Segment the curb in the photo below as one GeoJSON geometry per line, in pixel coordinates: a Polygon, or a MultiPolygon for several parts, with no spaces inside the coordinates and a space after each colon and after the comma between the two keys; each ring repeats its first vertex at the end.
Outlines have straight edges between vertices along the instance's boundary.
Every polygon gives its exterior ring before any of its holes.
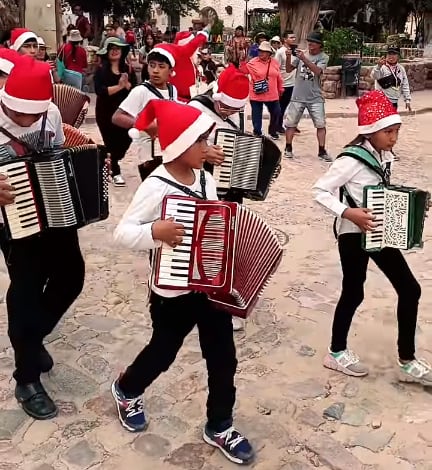
{"type": "MultiPolygon", "coordinates": [[[[331,112],[326,114],[326,119],[345,118],[357,118],[358,114],[351,112],[331,112]]],[[[426,108],[421,108],[414,111],[410,113],[405,110],[400,112],[400,116],[412,116],[425,114],[432,113],[432,107],[424,107],[426,108]]],[[[93,124],[97,121],[95,115],[87,115],[86,120],[85,118],[85,123],[89,124],[93,124]]],[[[269,114],[263,114],[263,120],[269,120],[269,114]]],[[[310,119],[310,114],[305,114],[302,118],[310,119]]],[[[252,119],[251,115],[247,115],[247,121],[251,121],[252,119]]]]}

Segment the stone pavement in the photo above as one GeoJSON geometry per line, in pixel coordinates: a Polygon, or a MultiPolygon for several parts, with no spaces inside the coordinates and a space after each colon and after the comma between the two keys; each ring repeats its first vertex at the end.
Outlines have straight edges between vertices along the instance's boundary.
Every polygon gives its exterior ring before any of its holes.
{"type": "MultiPolygon", "coordinates": [[[[355,319],[350,339],[351,345],[371,368],[371,375],[362,379],[349,378],[322,368],[321,361],[328,345],[333,309],[338,296],[341,277],[336,247],[331,230],[332,218],[323,213],[311,200],[311,185],[328,165],[317,160],[314,135],[310,120],[301,122],[302,134],[295,139],[294,148],[297,158],[283,162],[282,172],[265,203],[250,203],[270,224],[290,237],[282,264],[243,332],[236,335],[238,359],[236,423],[255,445],[259,455],[253,468],[259,470],[306,470],[318,467],[323,470],[432,470],[432,395],[422,388],[398,383],[396,379],[395,318],[395,297],[390,285],[374,266],[370,266],[365,300],[355,319]]],[[[200,440],[205,414],[206,380],[196,332],[190,335],[171,370],[160,377],[145,395],[146,409],[151,421],[148,431],[139,435],[129,433],[120,427],[109,391],[111,381],[145,344],[151,332],[146,302],[147,256],[113,246],[112,232],[138,184],[135,155],[133,149],[123,165],[127,188],[111,188],[111,215],[108,221],[81,229],[81,245],[86,259],[87,275],[84,292],[48,341],[48,347],[56,362],[54,370],[42,379],[60,406],[60,415],[52,421],[36,422],[26,416],[13,399],[13,362],[8,340],[5,305],[0,303],[0,470],[220,470],[237,468],[200,440]]],[[[397,152],[401,158],[394,168],[394,181],[429,189],[432,173],[430,115],[405,117],[397,152]]],[[[418,329],[418,352],[431,360],[432,298],[432,224],[427,218],[424,249],[406,255],[423,288],[418,329]]],[[[355,119],[332,119],[329,123],[329,149],[334,155],[355,133],[355,119]]],[[[6,292],[7,276],[1,267],[1,292],[6,292]]],[[[85,125],[86,130],[97,137],[94,125],[85,125]]]]}

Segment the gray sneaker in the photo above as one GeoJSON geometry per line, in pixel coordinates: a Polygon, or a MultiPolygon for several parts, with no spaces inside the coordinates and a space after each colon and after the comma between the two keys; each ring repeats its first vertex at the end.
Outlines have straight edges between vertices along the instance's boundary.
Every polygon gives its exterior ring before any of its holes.
{"type": "Polygon", "coordinates": [[[327,151],[323,151],[325,152],[318,154],[318,158],[321,159],[326,162],[331,162],[333,161],[329,154],[328,155],[327,151]]]}
{"type": "Polygon", "coordinates": [[[292,159],[294,156],[292,151],[285,149],[284,153],[284,157],[292,159]]]}
{"type": "Polygon", "coordinates": [[[359,377],[366,376],[368,373],[368,369],[361,363],[359,358],[353,351],[346,349],[346,350],[339,352],[334,353],[329,350],[329,352],[325,357],[323,363],[324,367],[337,371],[338,371],[350,376],[359,377]]]}
{"type": "Polygon", "coordinates": [[[399,380],[403,382],[410,383],[418,383],[424,386],[432,386],[432,366],[428,362],[423,359],[416,359],[404,364],[398,361],[400,370],[399,380]]]}

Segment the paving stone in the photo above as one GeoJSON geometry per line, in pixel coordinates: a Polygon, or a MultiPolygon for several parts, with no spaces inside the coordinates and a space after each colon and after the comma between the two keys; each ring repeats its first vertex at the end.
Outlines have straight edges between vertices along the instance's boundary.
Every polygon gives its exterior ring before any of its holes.
{"type": "Polygon", "coordinates": [[[78,370],[65,364],[57,364],[50,376],[52,379],[51,384],[54,384],[57,392],[65,396],[84,396],[94,394],[98,389],[98,383],[78,370]]]}
{"type": "Polygon", "coordinates": [[[404,414],[404,420],[408,423],[417,424],[421,424],[428,423],[432,421],[432,408],[424,407],[423,404],[418,404],[414,403],[414,404],[408,406],[404,414]]]}
{"type": "Polygon", "coordinates": [[[364,409],[360,408],[351,408],[346,409],[343,415],[341,421],[342,424],[346,424],[352,426],[362,426],[367,424],[367,419],[368,413],[364,409]]]}
{"type": "Polygon", "coordinates": [[[9,338],[7,335],[0,335],[0,351],[4,351],[5,350],[11,346],[9,338]]]}
{"type": "Polygon", "coordinates": [[[145,400],[145,406],[148,413],[152,415],[165,413],[171,409],[173,405],[166,399],[159,395],[153,395],[145,400]]]}
{"type": "Polygon", "coordinates": [[[75,403],[70,401],[56,400],[56,404],[59,410],[60,417],[61,416],[72,416],[77,414],[77,407],[75,403]]]}
{"type": "Polygon", "coordinates": [[[348,382],[344,387],[341,393],[343,397],[348,398],[353,398],[357,396],[359,392],[359,387],[357,383],[353,382],[348,382]]]}
{"type": "Polygon", "coordinates": [[[89,420],[81,419],[65,425],[62,433],[62,437],[66,439],[70,439],[76,437],[80,437],[90,430],[94,429],[100,425],[100,420],[89,420]]]}
{"type": "Polygon", "coordinates": [[[190,429],[190,425],[184,421],[180,417],[173,415],[169,415],[167,416],[163,416],[154,420],[153,423],[154,428],[162,435],[168,435],[177,436],[181,434],[184,434],[190,429]]]}
{"type": "MultiPolygon", "coordinates": [[[[78,363],[80,367],[81,367],[100,384],[101,384],[111,379],[112,370],[108,362],[102,357],[91,354],[86,354],[78,359],[78,363]]],[[[102,351],[104,349],[101,347],[102,351]]]]}
{"type": "Polygon", "coordinates": [[[432,447],[427,446],[423,443],[414,443],[410,445],[405,445],[398,449],[398,454],[402,459],[407,461],[416,466],[415,468],[418,468],[422,470],[425,468],[420,462],[429,463],[432,469],[432,447]]]}
{"type": "Polygon", "coordinates": [[[14,366],[14,361],[11,357],[5,356],[0,358],[0,369],[12,369],[14,366]]]}
{"type": "Polygon", "coordinates": [[[68,449],[64,454],[64,460],[69,464],[79,468],[81,470],[85,469],[99,462],[101,458],[101,455],[99,451],[91,447],[89,443],[85,440],[81,440],[68,449]]]}
{"type": "Polygon", "coordinates": [[[14,436],[16,432],[29,418],[21,409],[19,410],[0,410],[0,440],[6,439],[10,439],[14,436]]]}
{"type": "Polygon", "coordinates": [[[389,431],[382,429],[377,430],[365,431],[353,437],[350,441],[350,446],[354,447],[357,446],[365,448],[370,450],[376,453],[382,450],[389,444],[393,437],[395,433],[393,431],[389,431]]]}
{"type": "Polygon", "coordinates": [[[168,455],[171,449],[170,441],[158,435],[146,433],[136,439],[133,446],[135,450],[151,457],[164,457],[168,455]]]}
{"type": "Polygon", "coordinates": [[[39,466],[38,466],[31,470],[54,470],[56,469],[52,466],[47,464],[43,464],[39,466]]]}
{"type": "Polygon", "coordinates": [[[312,357],[316,354],[316,350],[313,348],[307,345],[301,345],[297,352],[300,356],[311,357],[312,357]]]}
{"type": "Polygon", "coordinates": [[[106,393],[97,396],[90,399],[84,403],[84,408],[92,412],[97,416],[117,416],[117,411],[116,406],[112,397],[111,393],[107,391],[106,393]]]}
{"type": "Polygon", "coordinates": [[[335,403],[326,408],[323,413],[323,417],[327,419],[339,420],[341,419],[345,409],[345,405],[346,404],[338,402],[340,403],[335,403]]]}
{"type": "Polygon", "coordinates": [[[317,398],[323,398],[328,396],[329,392],[327,387],[318,381],[311,379],[307,379],[307,380],[295,383],[289,384],[286,385],[287,392],[299,399],[303,400],[317,398]]]}
{"type": "Polygon", "coordinates": [[[306,463],[297,460],[288,463],[281,467],[280,470],[313,470],[312,466],[306,463]]]}
{"type": "Polygon", "coordinates": [[[304,410],[297,416],[297,421],[302,424],[305,424],[314,428],[317,428],[324,423],[325,423],[325,419],[312,410],[308,408],[304,410]]]}
{"type": "Polygon", "coordinates": [[[82,344],[86,343],[91,340],[97,336],[97,332],[93,330],[82,328],[76,332],[68,336],[68,341],[72,344],[82,344]]]}
{"type": "Polygon", "coordinates": [[[361,462],[341,444],[336,441],[326,434],[322,432],[311,435],[305,442],[305,447],[312,452],[318,455],[320,462],[328,466],[332,470],[363,470],[363,466],[361,462]]]}
{"type": "Polygon", "coordinates": [[[112,420],[109,424],[98,427],[93,431],[91,435],[95,435],[98,442],[102,445],[106,452],[113,454],[123,453],[122,450],[129,450],[129,444],[136,440],[137,434],[125,431],[121,428],[116,415],[111,416],[112,420]]]}
{"type": "Polygon", "coordinates": [[[207,445],[192,443],[187,443],[174,450],[169,457],[164,460],[165,462],[175,466],[178,466],[186,470],[200,470],[204,464],[214,452],[214,448],[207,445]]]}
{"type": "Polygon", "coordinates": [[[92,330],[99,332],[109,332],[122,325],[121,320],[109,317],[102,316],[96,315],[84,315],[76,317],[76,321],[82,325],[92,330]]]}
{"type": "Polygon", "coordinates": [[[58,427],[56,423],[52,421],[39,421],[35,420],[30,426],[26,432],[24,436],[24,441],[29,443],[33,445],[37,445],[41,444],[45,442],[57,431],[58,427]]]}

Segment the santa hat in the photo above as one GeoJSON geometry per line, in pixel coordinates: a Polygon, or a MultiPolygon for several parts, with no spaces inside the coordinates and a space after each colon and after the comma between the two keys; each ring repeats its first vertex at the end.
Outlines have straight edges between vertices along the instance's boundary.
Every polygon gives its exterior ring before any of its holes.
{"type": "Polygon", "coordinates": [[[163,163],[168,163],[174,160],[180,156],[197,141],[198,137],[210,130],[215,122],[207,115],[193,107],[166,100],[158,100],[154,99],[149,101],[146,106],[137,118],[134,127],[129,130],[129,136],[133,139],[137,139],[140,135],[140,131],[145,131],[156,119],[158,130],[158,137],[162,153],[163,163]],[[178,119],[174,118],[178,115],[178,119]]]}
{"type": "Polygon", "coordinates": [[[0,72],[9,75],[17,60],[18,60],[23,56],[21,56],[15,51],[11,49],[4,48],[0,48],[0,72]]]}
{"type": "Polygon", "coordinates": [[[179,31],[181,32],[177,32],[174,40],[174,44],[177,44],[181,46],[184,45],[188,44],[194,37],[193,33],[192,33],[188,31],[179,31]]]}
{"type": "Polygon", "coordinates": [[[158,53],[162,55],[167,58],[172,68],[174,68],[176,63],[176,55],[177,57],[176,48],[177,46],[167,43],[161,43],[151,50],[149,54],[154,53],[158,53]]]}
{"type": "Polygon", "coordinates": [[[29,56],[21,56],[12,69],[1,95],[1,101],[5,106],[14,111],[27,114],[39,114],[47,111],[53,96],[53,92],[51,68],[47,63],[36,60],[29,56]],[[29,86],[29,76],[31,81],[31,86],[29,86]]]}
{"type": "Polygon", "coordinates": [[[16,28],[11,31],[10,48],[17,51],[21,48],[26,41],[31,40],[37,43],[37,35],[31,31],[25,28],[16,28]]]}
{"type": "Polygon", "coordinates": [[[246,75],[241,72],[231,63],[221,74],[219,77],[217,85],[217,92],[213,94],[213,98],[215,101],[219,101],[227,106],[234,108],[241,108],[245,106],[249,95],[249,81],[246,75]]]}
{"type": "Polygon", "coordinates": [[[365,94],[356,100],[359,111],[358,112],[358,123],[359,133],[363,135],[372,134],[388,127],[402,122],[399,114],[390,101],[381,90],[375,90],[365,94]]]}

